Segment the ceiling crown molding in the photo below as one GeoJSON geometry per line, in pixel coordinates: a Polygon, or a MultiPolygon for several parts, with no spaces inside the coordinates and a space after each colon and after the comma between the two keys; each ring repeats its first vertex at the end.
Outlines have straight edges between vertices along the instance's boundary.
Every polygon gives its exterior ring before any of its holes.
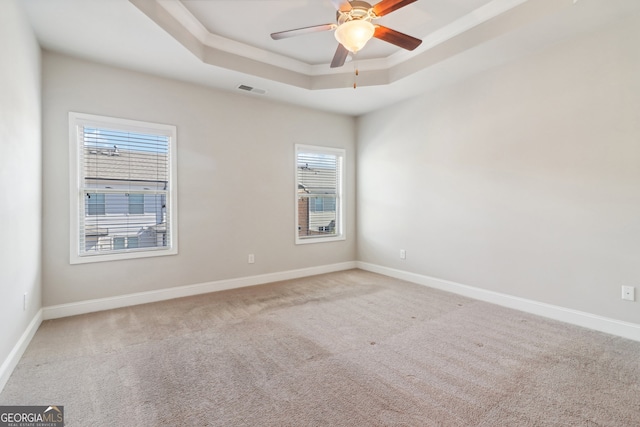
{"type": "MultiPolygon", "coordinates": [[[[315,65],[226,38],[210,32],[179,0],[128,0],[204,63],[310,90],[345,88],[353,85],[353,71],[348,67],[330,69],[328,64],[315,65]]],[[[358,60],[358,86],[386,85],[420,71],[445,59],[463,52],[530,22],[572,4],[573,0],[494,0],[424,37],[422,45],[412,52],[402,50],[385,58],[358,60]]]]}

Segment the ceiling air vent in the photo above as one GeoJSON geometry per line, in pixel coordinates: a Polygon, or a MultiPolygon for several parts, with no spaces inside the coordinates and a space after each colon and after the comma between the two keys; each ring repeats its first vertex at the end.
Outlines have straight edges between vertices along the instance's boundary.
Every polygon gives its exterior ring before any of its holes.
{"type": "Polygon", "coordinates": [[[254,93],[260,95],[264,95],[266,92],[266,90],[255,88],[247,85],[241,84],[236,88],[243,91],[254,93]]]}

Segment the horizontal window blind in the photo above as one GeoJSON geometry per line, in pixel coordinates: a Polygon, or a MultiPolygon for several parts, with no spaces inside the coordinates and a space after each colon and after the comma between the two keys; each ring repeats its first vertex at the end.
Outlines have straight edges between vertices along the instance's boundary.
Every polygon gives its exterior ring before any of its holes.
{"type": "Polygon", "coordinates": [[[78,217],[79,252],[80,256],[166,249],[171,246],[172,235],[169,204],[171,148],[171,137],[165,134],[134,132],[89,124],[78,125],[80,202],[78,217]]]}
{"type": "Polygon", "coordinates": [[[318,239],[337,236],[341,227],[340,221],[341,195],[342,156],[329,151],[315,150],[306,150],[302,148],[297,150],[296,156],[297,200],[297,231],[299,239],[318,239]]]}

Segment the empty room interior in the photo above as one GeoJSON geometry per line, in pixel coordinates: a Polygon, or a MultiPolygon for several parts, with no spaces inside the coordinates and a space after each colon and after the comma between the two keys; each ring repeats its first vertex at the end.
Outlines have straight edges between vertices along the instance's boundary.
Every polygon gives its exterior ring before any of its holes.
{"type": "Polygon", "coordinates": [[[0,251],[0,408],[45,404],[64,411],[65,425],[375,426],[640,426],[640,3],[636,0],[359,0],[269,1],[239,0],[4,0],[0,2],[0,219],[5,239],[0,251]]]}

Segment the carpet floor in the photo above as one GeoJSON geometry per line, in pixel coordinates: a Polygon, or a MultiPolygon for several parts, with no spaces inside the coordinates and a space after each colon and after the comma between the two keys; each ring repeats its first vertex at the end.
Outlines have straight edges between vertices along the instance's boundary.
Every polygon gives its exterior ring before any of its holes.
{"type": "Polygon", "coordinates": [[[367,272],[354,270],[53,320],[43,322],[0,396],[0,405],[64,405],[66,426],[511,426],[640,426],[640,343],[608,335],[367,272]]]}

